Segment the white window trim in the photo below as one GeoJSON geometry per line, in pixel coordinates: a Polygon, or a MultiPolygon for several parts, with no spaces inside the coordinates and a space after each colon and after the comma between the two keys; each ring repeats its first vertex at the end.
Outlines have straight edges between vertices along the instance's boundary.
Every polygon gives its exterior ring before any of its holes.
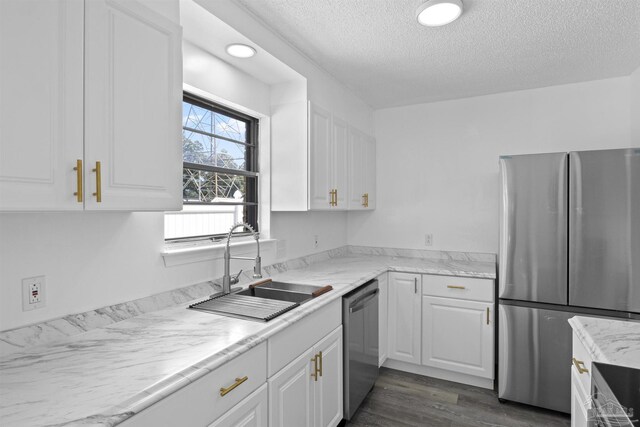
{"type": "MultiPolygon", "coordinates": [[[[177,243],[172,243],[166,244],[161,254],[164,260],[165,267],[170,267],[205,261],[211,261],[223,258],[226,244],[226,238],[225,240],[213,243],[209,241],[199,242],[177,243]]],[[[250,256],[256,253],[256,246],[255,239],[249,236],[242,237],[244,238],[233,237],[230,243],[230,247],[236,249],[231,251],[234,256],[250,256]]],[[[268,251],[275,251],[277,239],[259,239],[261,252],[261,256],[268,251]]]]}

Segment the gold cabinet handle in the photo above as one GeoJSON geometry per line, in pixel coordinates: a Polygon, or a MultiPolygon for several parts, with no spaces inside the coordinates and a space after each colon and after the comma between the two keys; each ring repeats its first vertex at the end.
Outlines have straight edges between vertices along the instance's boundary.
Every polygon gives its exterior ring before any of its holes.
{"type": "Polygon", "coordinates": [[[72,169],[76,171],[77,187],[77,192],[74,192],[74,197],[75,195],[78,203],[83,203],[83,174],[82,161],[81,159],[77,159],[76,167],[72,169]]]}
{"type": "Polygon", "coordinates": [[[100,161],[96,161],[96,166],[92,171],[96,173],[96,192],[92,194],[94,195],[92,196],[96,196],[96,202],[100,203],[101,201],[101,163],[100,161]]]}
{"type": "Polygon", "coordinates": [[[365,207],[369,207],[369,194],[367,193],[364,194],[365,198],[365,207]]]}
{"type": "Polygon", "coordinates": [[[336,189],[334,189],[334,206],[338,206],[338,190],[336,189]]]}
{"type": "Polygon", "coordinates": [[[312,361],[314,365],[313,368],[313,372],[311,373],[311,377],[313,377],[315,382],[319,381],[318,380],[319,371],[318,366],[318,354],[317,354],[311,359],[311,363],[312,361]]]}
{"type": "Polygon", "coordinates": [[[244,376],[244,377],[235,379],[235,383],[230,386],[226,388],[222,387],[221,389],[220,387],[220,396],[224,396],[236,388],[243,383],[248,380],[248,376],[244,376]]]}
{"type": "Polygon", "coordinates": [[[320,351],[318,355],[319,359],[319,365],[318,374],[321,378],[323,374],[323,358],[322,351],[320,351]]]}
{"type": "Polygon", "coordinates": [[[466,289],[465,286],[451,285],[447,285],[447,288],[452,289],[459,289],[463,290],[466,289]]]}
{"type": "Polygon", "coordinates": [[[490,323],[490,309],[488,306],[486,309],[486,324],[489,325],[490,323]]]}
{"type": "Polygon", "coordinates": [[[573,356],[572,361],[574,365],[578,371],[579,374],[587,373],[590,371],[584,366],[584,362],[579,360],[574,357],[573,356]]]}

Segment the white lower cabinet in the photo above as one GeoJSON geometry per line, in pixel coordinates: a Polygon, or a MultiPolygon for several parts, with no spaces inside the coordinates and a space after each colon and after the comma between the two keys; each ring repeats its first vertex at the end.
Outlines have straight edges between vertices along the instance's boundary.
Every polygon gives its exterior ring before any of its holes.
{"type": "Polygon", "coordinates": [[[421,338],[420,334],[421,326],[421,289],[422,279],[420,274],[400,273],[389,273],[388,318],[388,358],[405,362],[419,364],[421,359],[420,351],[421,347],[421,338]]]}
{"type": "Polygon", "coordinates": [[[494,326],[492,308],[491,303],[425,296],[422,302],[422,364],[428,366],[449,370],[485,378],[493,378],[494,370],[493,356],[494,346],[494,326]]]}
{"type": "Polygon", "coordinates": [[[269,390],[269,425],[273,427],[323,427],[336,426],[342,419],[343,412],[342,349],[342,326],[340,326],[302,354],[268,380],[269,390]]]}
{"type": "Polygon", "coordinates": [[[377,277],[379,292],[379,327],[378,329],[379,337],[378,341],[379,345],[379,367],[386,361],[388,354],[388,290],[389,288],[388,273],[385,273],[377,277]]]}
{"type": "Polygon", "coordinates": [[[588,410],[591,409],[590,400],[584,388],[578,373],[575,367],[571,367],[571,427],[587,427],[588,423],[588,410]]]}
{"type": "Polygon", "coordinates": [[[239,417],[239,421],[234,424],[234,418],[229,419],[227,423],[212,425],[262,425],[250,423],[250,418],[244,417],[250,424],[242,424],[242,409],[236,409],[242,406],[246,412],[251,404],[245,403],[253,397],[252,393],[264,386],[266,382],[267,364],[267,343],[262,343],[242,354],[181,389],[173,393],[132,417],[122,423],[122,427],[139,426],[143,427],[152,426],[207,426],[214,422],[221,421],[232,411],[239,417]]]}
{"type": "Polygon", "coordinates": [[[388,360],[384,366],[434,377],[489,388],[493,388],[494,367],[494,280],[486,279],[390,272],[388,276],[388,360]]]}
{"type": "Polygon", "coordinates": [[[267,385],[266,383],[230,410],[224,415],[213,423],[208,427],[267,427],[268,423],[268,394],[267,385]]]}
{"type": "Polygon", "coordinates": [[[310,360],[314,354],[313,349],[309,349],[268,381],[269,389],[269,426],[290,426],[313,427],[314,391],[311,376],[313,366],[310,360]]]}

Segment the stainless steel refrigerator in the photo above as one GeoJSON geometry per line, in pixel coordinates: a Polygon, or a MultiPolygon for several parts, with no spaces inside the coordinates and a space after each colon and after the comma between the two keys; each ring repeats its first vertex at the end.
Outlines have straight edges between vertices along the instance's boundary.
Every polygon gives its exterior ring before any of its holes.
{"type": "Polygon", "coordinates": [[[640,149],[625,149],[509,156],[501,156],[499,161],[501,193],[500,207],[498,361],[498,398],[570,413],[570,369],[572,332],[567,320],[576,315],[640,319],[640,149]]]}

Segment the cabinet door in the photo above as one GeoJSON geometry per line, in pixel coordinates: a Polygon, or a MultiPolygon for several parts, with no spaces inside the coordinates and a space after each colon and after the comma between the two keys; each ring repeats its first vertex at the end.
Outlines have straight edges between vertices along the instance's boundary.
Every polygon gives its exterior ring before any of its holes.
{"type": "Polygon", "coordinates": [[[243,400],[216,421],[209,425],[209,427],[267,427],[268,419],[267,411],[268,397],[267,384],[265,384],[243,400]]]}
{"type": "Polygon", "coordinates": [[[337,205],[335,209],[346,210],[348,206],[348,178],[347,173],[348,165],[348,124],[339,118],[332,117],[332,130],[333,134],[332,147],[332,166],[333,164],[332,175],[333,180],[332,188],[337,189],[336,197],[337,205]]]}
{"type": "Polygon", "coordinates": [[[314,346],[313,355],[323,352],[320,359],[321,363],[321,374],[317,382],[312,381],[315,387],[315,410],[314,423],[315,427],[322,427],[337,426],[342,419],[343,415],[343,357],[342,344],[343,340],[342,329],[342,325],[324,338],[314,346]]]}
{"type": "Polygon", "coordinates": [[[418,364],[422,361],[420,357],[421,345],[421,335],[420,331],[421,325],[421,275],[405,273],[389,273],[389,301],[388,314],[389,318],[388,329],[389,339],[388,358],[418,364]]]}
{"type": "Polygon", "coordinates": [[[181,126],[182,71],[180,26],[135,0],[94,0],[86,2],[85,28],[85,177],[87,194],[85,208],[92,210],[179,210],[182,205],[182,161],[181,126]],[[92,194],[97,192],[98,180],[101,185],[101,203],[92,194]],[[100,181],[95,170],[97,161],[101,163],[100,181]]]}
{"type": "Polygon", "coordinates": [[[84,204],[74,194],[77,190],[76,162],[83,159],[83,45],[84,7],[82,1],[70,0],[55,1],[47,0],[0,0],[0,211],[30,210],[81,210],[84,204]]]}
{"type": "Polygon", "coordinates": [[[379,367],[383,364],[387,358],[388,352],[388,277],[388,273],[384,273],[378,277],[379,299],[379,326],[378,330],[379,334],[379,367]]]}
{"type": "Polygon", "coordinates": [[[331,113],[321,108],[314,104],[310,103],[309,112],[309,142],[310,148],[309,153],[310,157],[309,162],[310,169],[309,174],[309,185],[310,209],[315,210],[328,210],[332,208],[331,204],[332,198],[330,192],[334,189],[333,185],[331,160],[332,158],[332,138],[331,113]]]}
{"type": "Polygon", "coordinates": [[[365,162],[364,157],[364,152],[365,136],[359,131],[353,128],[349,128],[349,140],[348,153],[349,171],[348,175],[349,179],[349,191],[348,206],[349,210],[359,210],[364,209],[363,203],[364,185],[364,181],[363,170],[365,162]]]}
{"type": "Polygon", "coordinates": [[[314,418],[314,385],[311,376],[313,364],[312,360],[314,353],[312,348],[304,353],[268,380],[269,390],[269,427],[287,427],[291,426],[302,427],[313,427],[314,418]]]}
{"type": "Polygon", "coordinates": [[[364,161],[363,180],[363,192],[366,196],[366,203],[365,209],[375,209],[376,205],[376,142],[374,138],[367,136],[364,145],[364,153],[363,157],[364,161]]]}
{"type": "Polygon", "coordinates": [[[485,378],[493,378],[494,364],[494,340],[493,307],[490,303],[424,296],[422,304],[422,361],[423,365],[449,370],[485,378]]]}
{"type": "Polygon", "coordinates": [[[571,427],[588,427],[588,412],[591,407],[591,399],[589,398],[584,390],[578,374],[575,368],[572,366],[566,368],[571,370],[571,427]]]}

